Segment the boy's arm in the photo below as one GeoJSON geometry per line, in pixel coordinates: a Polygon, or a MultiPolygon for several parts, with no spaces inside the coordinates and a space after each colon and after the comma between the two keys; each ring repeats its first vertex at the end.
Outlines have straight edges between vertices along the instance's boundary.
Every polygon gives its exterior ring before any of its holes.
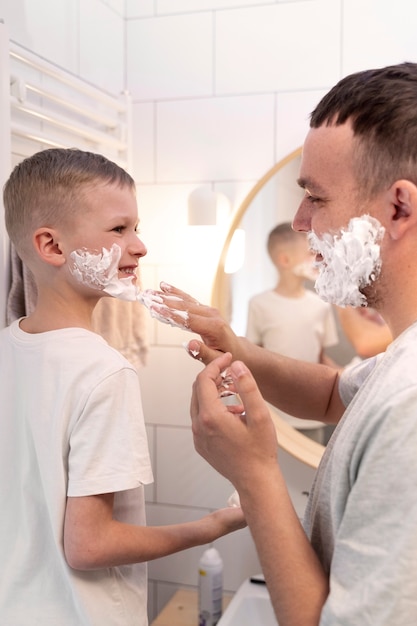
{"type": "Polygon", "coordinates": [[[196,521],[179,524],[155,527],[126,524],[113,519],[113,493],[80,497],[68,497],[67,501],[64,530],[64,551],[68,563],[73,569],[89,570],[148,561],[199,545],[208,544],[219,537],[246,526],[242,510],[238,507],[230,507],[218,510],[196,521]]]}

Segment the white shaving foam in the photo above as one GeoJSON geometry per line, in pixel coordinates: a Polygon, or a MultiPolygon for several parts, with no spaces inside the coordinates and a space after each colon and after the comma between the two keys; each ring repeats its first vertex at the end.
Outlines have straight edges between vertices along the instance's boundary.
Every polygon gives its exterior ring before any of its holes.
{"type": "MultiPolygon", "coordinates": [[[[187,311],[172,310],[177,319],[174,319],[172,315],[166,316],[162,315],[161,310],[170,311],[160,294],[151,289],[140,291],[133,282],[133,276],[119,279],[119,263],[121,256],[121,247],[114,243],[110,249],[102,248],[101,252],[93,251],[83,248],[70,252],[71,263],[69,267],[70,271],[79,282],[91,288],[104,292],[113,297],[127,301],[140,301],[150,312],[152,317],[156,318],[160,322],[188,330],[188,319],[189,315],[187,311]]],[[[179,296],[171,295],[163,298],[173,301],[183,301],[179,296]]]]}
{"type": "Polygon", "coordinates": [[[310,261],[312,262],[308,261],[304,262],[297,265],[293,268],[293,273],[297,276],[299,276],[308,280],[316,280],[318,275],[318,271],[314,260],[310,261]]]}
{"type": "Polygon", "coordinates": [[[102,252],[92,251],[84,248],[75,250],[69,254],[72,262],[69,267],[71,272],[79,282],[94,289],[100,290],[112,296],[123,300],[134,301],[138,299],[138,291],[133,282],[133,276],[123,278],[119,278],[118,273],[118,267],[121,256],[121,247],[114,243],[110,249],[102,248],[102,252]]]}
{"type": "Polygon", "coordinates": [[[384,234],[385,230],[378,220],[367,215],[351,219],[346,230],[334,235],[326,234],[321,238],[317,237],[313,232],[309,233],[308,238],[311,249],[322,256],[322,260],[318,261],[316,265],[319,271],[319,275],[315,283],[315,288],[319,296],[324,300],[342,307],[349,306],[358,307],[367,305],[367,299],[361,290],[376,280],[381,271],[380,244],[384,234]]]}
{"type": "Polygon", "coordinates": [[[228,499],[227,502],[228,506],[231,507],[240,507],[240,498],[238,493],[237,490],[235,490],[228,499]]]}

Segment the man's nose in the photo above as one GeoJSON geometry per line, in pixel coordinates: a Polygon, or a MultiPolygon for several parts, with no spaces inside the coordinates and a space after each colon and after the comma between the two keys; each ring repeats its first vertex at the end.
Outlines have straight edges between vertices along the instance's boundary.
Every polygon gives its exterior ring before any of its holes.
{"type": "Polygon", "coordinates": [[[307,232],[311,231],[311,214],[310,210],[306,206],[304,199],[300,204],[296,213],[293,220],[292,226],[295,231],[303,232],[307,232]]]}

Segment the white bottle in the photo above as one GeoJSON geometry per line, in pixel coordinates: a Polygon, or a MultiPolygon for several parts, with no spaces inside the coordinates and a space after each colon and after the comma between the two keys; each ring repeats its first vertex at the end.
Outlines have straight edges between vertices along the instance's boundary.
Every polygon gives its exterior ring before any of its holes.
{"type": "Polygon", "coordinates": [[[222,614],[223,578],[223,562],[218,552],[215,548],[209,548],[203,554],[199,562],[199,626],[215,626],[218,622],[222,614]]]}

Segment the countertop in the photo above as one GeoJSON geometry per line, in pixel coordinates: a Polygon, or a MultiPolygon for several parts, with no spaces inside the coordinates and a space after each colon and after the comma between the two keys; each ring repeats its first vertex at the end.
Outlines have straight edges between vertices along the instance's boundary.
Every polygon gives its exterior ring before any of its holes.
{"type": "MultiPolygon", "coordinates": [[[[198,626],[198,593],[196,590],[184,589],[179,589],[173,596],[161,612],[151,624],[151,626],[198,626]]],[[[224,594],[223,599],[223,611],[228,606],[233,596],[229,594],[224,594]]]]}

